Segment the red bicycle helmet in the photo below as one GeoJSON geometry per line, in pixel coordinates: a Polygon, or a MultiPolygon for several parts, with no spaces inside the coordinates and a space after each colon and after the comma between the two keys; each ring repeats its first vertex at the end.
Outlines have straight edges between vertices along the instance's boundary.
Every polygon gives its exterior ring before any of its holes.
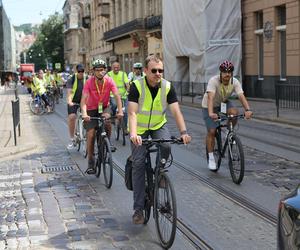
{"type": "Polygon", "coordinates": [[[230,61],[226,60],[220,64],[219,69],[221,72],[233,72],[234,70],[234,66],[230,61]]]}

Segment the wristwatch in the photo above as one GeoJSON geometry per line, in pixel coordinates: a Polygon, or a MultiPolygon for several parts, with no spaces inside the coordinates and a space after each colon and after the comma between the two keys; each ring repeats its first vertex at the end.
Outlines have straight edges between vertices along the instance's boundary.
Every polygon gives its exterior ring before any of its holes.
{"type": "Polygon", "coordinates": [[[184,135],[188,133],[186,132],[188,131],[184,130],[179,133],[182,135],[184,135]]]}

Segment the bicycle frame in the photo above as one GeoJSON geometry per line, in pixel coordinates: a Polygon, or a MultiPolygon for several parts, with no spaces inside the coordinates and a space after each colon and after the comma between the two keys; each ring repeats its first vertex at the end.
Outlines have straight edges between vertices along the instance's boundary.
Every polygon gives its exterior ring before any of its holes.
{"type": "Polygon", "coordinates": [[[221,159],[225,157],[226,151],[228,147],[228,160],[229,168],[232,179],[235,184],[240,184],[243,179],[244,175],[244,155],[242,145],[240,140],[236,134],[233,123],[234,119],[243,118],[245,115],[230,115],[226,116],[222,115],[224,116],[218,119],[220,123],[217,129],[215,137],[217,145],[215,146],[216,150],[215,152],[218,152],[217,163],[217,168],[213,171],[217,172],[221,164],[221,159]],[[223,126],[227,128],[227,132],[224,140],[222,140],[222,130],[223,126]],[[238,162],[239,168],[236,168],[235,162],[238,162]],[[222,124],[223,121],[227,121],[227,124],[222,124]]]}
{"type": "Polygon", "coordinates": [[[228,144],[228,143],[230,140],[235,134],[234,126],[233,124],[233,120],[238,118],[242,118],[245,116],[243,115],[227,115],[229,116],[222,115],[220,119],[218,120],[220,123],[218,127],[217,128],[217,133],[219,133],[220,138],[221,140],[222,129],[223,127],[227,128],[227,132],[224,143],[223,145],[222,139],[221,142],[221,156],[224,157],[228,144]],[[228,123],[226,124],[221,124],[221,122],[226,121],[228,120],[228,123]]]}
{"type": "MultiPolygon", "coordinates": [[[[159,146],[155,145],[149,145],[151,146],[147,147],[146,161],[145,163],[146,167],[147,183],[149,188],[152,195],[150,196],[151,200],[152,205],[153,204],[154,192],[154,190],[156,186],[156,182],[160,173],[164,172],[164,173],[168,172],[168,169],[164,168],[166,161],[162,164],[161,155],[161,149],[159,146]],[[156,153],[154,152],[158,153],[156,155],[155,167],[153,168],[152,169],[151,157],[151,153],[156,153]],[[156,146],[156,149],[151,147],[156,146]]],[[[170,151],[170,156],[172,159],[172,154],[170,151]]]]}
{"type": "Polygon", "coordinates": [[[143,144],[146,144],[146,162],[145,160],[146,170],[145,191],[145,204],[144,213],[145,217],[144,224],[146,224],[150,218],[151,206],[153,210],[153,217],[155,220],[156,230],[162,247],[167,248],[171,247],[175,239],[177,218],[177,210],[175,192],[172,184],[169,178],[165,173],[168,172],[168,167],[171,166],[173,158],[171,150],[169,155],[170,159],[170,164],[166,166],[168,159],[162,158],[160,143],[166,142],[175,143],[183,143],[180,139],[173,138],[168,140],[160,139],[143,139],[143,144]],[[170,235],[169,236],[163,231],[167,228],[164,224],[166,219],[171,225],[170,235]],[[151,158],[151,153],[157,152],[154,169],[152,169],[151,158]],[[156,148],[152,148],[152,146],[156,146],[156,148]],[[147,145],[148,141],[150,145],[147,145]]]}

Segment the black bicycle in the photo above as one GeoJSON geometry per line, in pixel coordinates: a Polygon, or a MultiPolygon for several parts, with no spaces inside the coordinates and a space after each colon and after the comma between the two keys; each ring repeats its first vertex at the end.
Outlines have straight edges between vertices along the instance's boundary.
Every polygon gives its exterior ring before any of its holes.
{"type": "MultiPolygon", "coordinates": [[[[213,152],[216,160],[216,170],[211,170],[215,172],[219,170],[221,163],[223,157],[224,159],[227,148],[228,148],[228,163],[231,176],[234,183],[239,184],[241,183],[244,177],[245,166],[244,157],[244,153],[242,144],[234,129],[233,122],[240,118],[244,118],[244,114],[238,115],[229,115],[219,114],[219,118],[218,120],[219,124],[216,130],[215,137],[215,143],[213,152]],[[225,138],[222,141],[222,127],[227,129],[225,138]]],[[[206,148],[207,162],[208,160],[208,152],[206,148]]]]}
{"type": "Polygon", "coordinates": [[[146,165],[145,186],[144,223],[145,225],[149,221],[152,205],[153,207],[153,216],[155,220],[156,229],[162,248],[170,248],[174,241],[176,232],[177,220],[177,210],[175,192],[172,184],[167,174],[169,168],[172,164],[173,158],[171,152],[170,153],[169,160],[161,158],[161,153],[160,144],[167,142],[175,144],[182,144],[182,139],[173,138],[169,139],[143,139],[143,144],[145,144],[147,149],[145,165],[146,165]],[[154,169],[152,168],[151,159],[151,153],[156,152],[156,161],[154,169]]]}
{"type": "Polygon", "coordinates": [[[96,172],[95,174],[99,179],[99,177],[101,173],[101,168],[103,168],[103,172],[105,184],[106,187],[109,188],[112,186],[113,176],[113,171],[112,154],[111,145],[107,134],[105,130],[105,121],[109,119],[102,117],[92,117],[89,119],[93,120],[97,120],[98,122],[98,126],[96,130],[97,152],[96,168],[96,172]]]}

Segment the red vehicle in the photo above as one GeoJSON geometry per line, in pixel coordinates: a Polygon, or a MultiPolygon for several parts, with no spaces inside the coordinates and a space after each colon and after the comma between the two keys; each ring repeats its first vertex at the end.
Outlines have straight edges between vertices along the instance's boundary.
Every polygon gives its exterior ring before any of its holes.
{"type": "Polygon", "coordinates": [[[29,75],[30,77],[35,71],[35,65],[30,63],[26,64],[20,64],[19,73],[20,71],[20,80],[22,84],[23,85],[27,83],[27,79],[29,75]]]}

